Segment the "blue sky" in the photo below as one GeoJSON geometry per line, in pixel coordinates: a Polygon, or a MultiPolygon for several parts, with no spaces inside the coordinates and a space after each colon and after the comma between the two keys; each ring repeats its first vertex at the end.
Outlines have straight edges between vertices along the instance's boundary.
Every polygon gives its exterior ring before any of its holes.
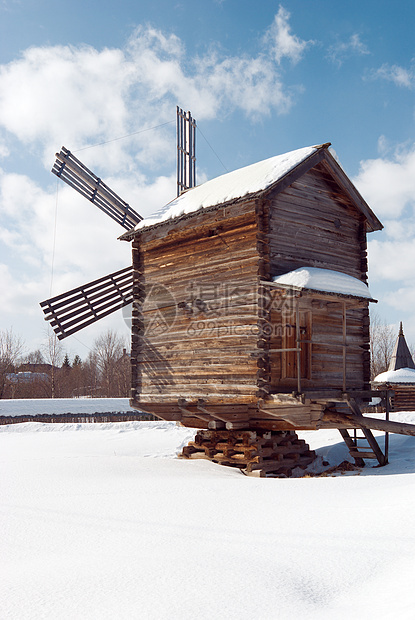
{"type": "MultiPolygon", "coordinates": [[[[331,141],[344,168],[385,226],[384,232],[369,236],[370,287],[379,302],[376,311],[395,327],[403,319],[409,341],[415,341],[415,43],[415,6],[413,2],[298,0],[252,2],[243,0],[167,1],[69,2],[0,0],[0,285],[3,292],[0,329],[11,328],[26,340],[28,350],[38,347],[44,337],[45,324],[37,302],[129,264],[130,245],[117,241],[119,227],[49,174],[57,150],[65,144],[138,211],[145,216],[175,196],[175,105],[191,110],[198,122],[197,157],[199,182],[262,159],[308,145],[331,141]]],[[[65,342],[69,352],[85,356],[94,338],[104,328],[126,329],[119,315],[91,327],[65,342]]]]}

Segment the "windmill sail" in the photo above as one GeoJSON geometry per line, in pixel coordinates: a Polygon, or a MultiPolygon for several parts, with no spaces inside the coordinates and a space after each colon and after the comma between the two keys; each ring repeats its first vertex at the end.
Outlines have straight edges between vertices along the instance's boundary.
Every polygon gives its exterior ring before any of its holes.
{"type": "Polygon", "coordinates": [[[114,192],[99,178],[93,173],[65,147],[62,147],[61,152],[56,154],[56,160],[52,169],[53,173],[60,178],[112,218],[127,230],[134,228],[137,223],[143,219],[129,204],[124,201],[114,192]]]}
{"type": "Polygon", "coordinates": [[[124,269],[118,271],[40,303],[45,315],[45,320],[49,320],[55,332],[60,340],[65,338],[104,317],[133,302],[132,288],[133,278],[131,265],[124,269]]]}

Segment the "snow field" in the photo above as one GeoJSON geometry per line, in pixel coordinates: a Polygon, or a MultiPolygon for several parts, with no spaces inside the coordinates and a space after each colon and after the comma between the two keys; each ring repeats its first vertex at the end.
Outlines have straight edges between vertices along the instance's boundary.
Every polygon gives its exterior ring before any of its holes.
{"type": "MultiPolygon", "coordinates": [[[[414,618],[415,596],[412,585],[415,568],[415,437],[391,435],[390,465],[384,468],[367,467],[360,473],[318,478],[269,479],[247,478],[238,471],[203,461],[178,460],[175,455],[193,437],[194,431],[165,422],[130,422],[111,424],[19,424],[0,427],[0,547],[1,565],[0,594],[2,619],[12,619],[209,619],[216,616],[229,619],[356,618],[414,618]]],[[[300,434],[333,466],[349,456],[337,431],[320,431],[300,434]]],[[[415,414],[403,414],[407,422],[415,420],[415,414]]]]}

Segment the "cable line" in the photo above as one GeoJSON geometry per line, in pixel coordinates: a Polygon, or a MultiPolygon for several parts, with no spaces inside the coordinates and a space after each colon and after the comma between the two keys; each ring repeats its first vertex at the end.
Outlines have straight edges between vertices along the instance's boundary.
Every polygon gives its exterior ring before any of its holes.
{"type": "Polygon", "coordinates": [[[210,148],[221,164],[226,172],[230,172],[229,171],[218,155],[202,132],[199,125],[198,126],[197,128],[200,133],[210,148]]]}
{"type": "Polygon", "coordinates": [[[111,143],[117,141],[136,135],[168,125],[174,123],[175,119],[158,125],[143,129],[115,138],[99,143],[92,145],[87,146],[73,151],[75,153],[83,151],[88,149],[93,148],[111,143]]]}

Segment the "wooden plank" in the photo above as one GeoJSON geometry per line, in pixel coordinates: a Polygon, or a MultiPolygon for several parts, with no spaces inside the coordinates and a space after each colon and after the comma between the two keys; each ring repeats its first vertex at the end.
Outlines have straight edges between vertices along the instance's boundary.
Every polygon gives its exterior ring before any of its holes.
{"type": "Polygon", "coordinates": [[[406,435],[415,436],[415,425],[400,422],[381,420],[365,416],[359,417],[353,415],[330,411],[326,411],[323,416],[322,423],[329,422],[341,425],[347,428],[366,428],[406,435]]]}
{"type": "Polygon", "coordinates": [[[354,458],[367,459],[375,459],[377,458],[374,452],[372,451],[364,450],[360,448],[355,448],[357,449],[352,449],[349,451],[351,456],[354,458]]]}

